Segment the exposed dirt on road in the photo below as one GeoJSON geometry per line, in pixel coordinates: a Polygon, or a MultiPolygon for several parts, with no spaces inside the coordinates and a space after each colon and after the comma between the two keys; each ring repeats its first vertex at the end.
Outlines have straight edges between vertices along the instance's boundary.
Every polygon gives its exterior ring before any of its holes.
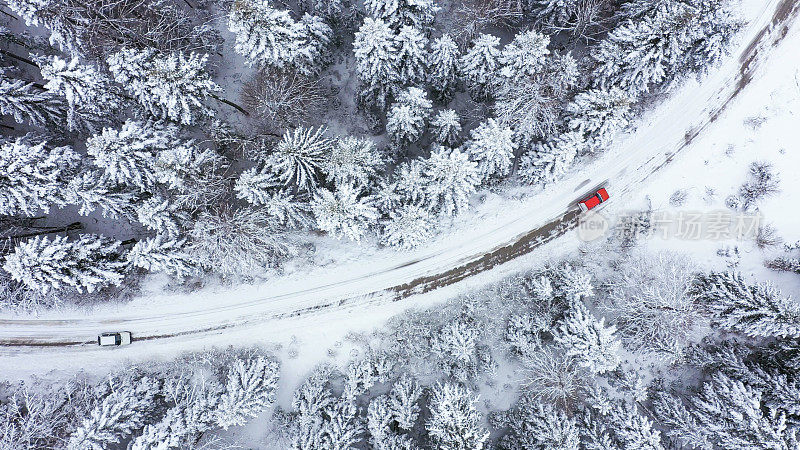
{"type": "Polygon", "coordinates": [[[543,226],[524,235],[512,244],[500,247],[476,260],[455,268],[443,273],[419,278],[410,282],[395,287],[391,289],[396,294],[395,301],[414,295],[423,293],[455,283],[475,274],[483,272],[525,254],[542,245],[562,235],[577,226],[578,222],[579,210],[576,208],[555,220],[543,226]]]}

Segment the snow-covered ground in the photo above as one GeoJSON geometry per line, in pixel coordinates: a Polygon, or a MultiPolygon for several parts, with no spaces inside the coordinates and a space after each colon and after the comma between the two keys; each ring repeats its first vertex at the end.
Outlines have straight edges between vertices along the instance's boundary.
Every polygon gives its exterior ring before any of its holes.
{"type": "MultiPolygon", "coordinates": [[[[771,225],[785,242],[790,244],[800,240],[800,215],[796,207],[800,202],[800,180],[797,169],[800,165],[800,154],[797,150],[800,139],[800,59],[796,51],[800,42],[795,34],[772,53],[768,68],[758,80],[748,87],[746,93],[734,100],[725,113],[679,158],[668,166],[630,198],[632,205],[644,207],[647,199],[651,201],[653,209],[671,217],[694,212],[732,212],[724,205],[726,197],[737,192],[740,185],[748,178],[748,166],[755,161],[770,163],[779,179],[780,192],[757,203],[757,212],[761,225],[771,225]],[[687,193],[685,202],[680,207],[671,206],[669,199],[677,189],[687,193]]],[[[787,294],[800,295],[800,277],[793,273],[771,271],[763,266],[764,261],[784,254],[782,245],[760,250],[751,239],[703,240],[671,238],[667,239],[653,238],[646,241],[649,247],[689,253],[699,264],[720,269],[726,267],[729,259],[716,255],[718,249],[738,247],[741,259],[735,269],[757,280],[772,280],[787,294]]]]}
{"type": "MultiPolygon", "coordinates": [[[[746,0],[745,13],[750,20],[730,59],[699,82],[689,81],[666,102],[639,119],[636,132],[623,138],[618,145],[588,167],[577,167],[568,178],[541,193],[513,201],[490,195],[474,216],[459,217],[454,230],[425,248],[407,254],[385,249],[370,255],[352,254],[352,260],[291,275],[262,284],[235,288],[216,286],[187,295],[162,293],[162,285],[153,280],[139,299],[123,305],[95,309],[91,312],[59,311],[35,317],[10,317],[0,320],[0,342],[54,343],[91,341],[98,332],[123,329],[132,331],[135,337],[151,337],[125,349],[103,350],[89,344],[69,347],[5,347],[2,351],[3,377],[15,378],[52,369],[102,371],[113,361],[154,358],[211,345],[223,345],[270,341],[283,343],[282,351],[298,351],[303,358],[286,360],[283,377],[290,381],[315,361],[325,358],[329,348],[349,331],[368,330],[394,314],[411,307],[432,304],[464,290],[501,277],[580,244],[573,232],[523,257],[458,284],[396,302],[387,290],[422,277],[442,274],[504,246],[573,209],[575,202],[594,187],[606,183],[615,200],[603,212],[609,214],[641,206],[644,193],[649,192],[655,207],[663,206],[676,188],[689,188],[689,199],[684,208],[709,209],[701,198],[711,169],[722,174],[713,178],[717,197],[711,207],[719,209],[724,198],[745,180],[747,164],[756,159],[771,159],[782,172],[782,195],[762,204],[763,214],[787,240],[795,240],[797,215],[780,206],[792,191],[792,134],[781,141],[788,150],[782,155],[777,147],[767,145],[771,138],[758,138],[764,130],[795,132],[788,124],[792,105],[778,103],[800,96],[790,88],[797,71],[796,49],[800,42],[795,26],[774,50],[773,42],[784,35],[782,24],[772,27],[775,9],[792,2],[746,0]],[[733,102],[736,108],[719,116],[719,111],[739,88],[743,70],[756,80],[746,87],[733,102]],[[749,129],[742,123],[756,111],[773,116],[757,128],[749,129]],[[764,144],[764,156],[756,156],[748,139],[764,144]],[[759,48],[750,67],[742,67],[755,48],[759,48]],[[787,87],[774,98],[769,96],[778,85],[787,87]],[[687,144],[687,136],[698,130],[701,136],[687,144]],[[732,142],[735,150],[731,158],[723,154],[732,142]],[[680,179],[684,175],[695,184],[694,188],[680,179]],[[709,159],[709,166],[699,166],[698,161],[709,159]],[[663,162],[675,160],[662,170],[663,162]]],[[[689,243],[682,247],[714,249],[721,243],[689,243]]],[[[753,270],[760,262],[752,259],[740,267],[753,270]]],[[[719,260],[710,249],[702,257],[719,260]]]]}

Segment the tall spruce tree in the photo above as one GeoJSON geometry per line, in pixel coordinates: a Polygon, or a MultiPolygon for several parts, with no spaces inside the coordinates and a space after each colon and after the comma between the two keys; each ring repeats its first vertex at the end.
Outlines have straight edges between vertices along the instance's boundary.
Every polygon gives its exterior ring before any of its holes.
{"type": "Polygon", "coordinates": [[[385,107],[387,101],[394,93],[401,78],[400,71],[400,63],[397,52],[398,48],[393,31],[388,24],[379,19],[366,18],[356,34],[353,45],[357,66],[356,70],[363,87],[360,96],[363,101],[374,104],[381,108],[385,107]]]}
{"type": "Polygon", "coordinates": [[[459,79],[460,70],[459,65],[460,51],[455,41],[448,34],[444,34],[440,37],[433,40],[428,58],[428,81],[434,93],[436,99],[445,103],[451,100],[455,92],[459,79]]]}
{"type": "Polygon", "coordinates": [[[165,55],[160,54],[153,49],[140,50],[125,48],[108,57],[109,68],[117,82],[123,85],[127,92],[136,99],[145,110],[157,118],[167,119],[189,125],[193,124],[203,117],[213,116],[213,112],[204,102],[222,89],[213,82],[205,67],[208,56],[194,53],[187,55],[182,52],[177,52],[165,55]]]}
{"type": "Polygon", "coordinates": [[[111,285],[120,285],[123,279],[126,266],[120,247],[120,242],[102,236],[88,234],[71,241],[62,236],[57,236],[51,240],[47,237],[37,236],[16,246],[13,252],[6,256],[3,267],[14,279],[23,283],[30,288],[45,293],[55,290],[71,287],[80,292],[93,292],[97,289],[111,285]]]}
{"type": "Polygon", "coordinates": [[[67,186],[71,178],[75,176],[80,164],[80,156],[69,147],[46,148],[46,142],[32,143],[32,136],[0,145],[0,214],[9,215],[23,214],[30,216],[40,210],[47,212],[53,206],[63,206],[70,202],[67,186]]]}

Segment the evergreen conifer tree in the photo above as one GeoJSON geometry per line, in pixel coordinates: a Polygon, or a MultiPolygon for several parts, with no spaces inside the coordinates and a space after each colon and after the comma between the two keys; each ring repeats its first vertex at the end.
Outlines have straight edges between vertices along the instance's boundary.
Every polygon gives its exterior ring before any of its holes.
{"type": "Polygon", "coordinates": [[[455,41],[448,34],[444,34],[440,37],[433,40],[428,58],[428,81],[434,93],[436,99],[443,102],[447,102],[452,99],[459,80],[459,67],[460,51],[455,41]]]}
{"type": "Polygon", "coordinates": [[[140,50],[125,48],[109,56],[107,61],[116,81],[122,85],[130,95],[134,97],[145,110],[157,118],[163,118],[189,125],[193,124],[201,117],[213,116],[213,111],[203,103],[222,89],[213,82],[205,69],[207,55],[202,56],[195,53],[187,55],[181,52],[164,55],[159,54],[153,49],[140,50]]]}

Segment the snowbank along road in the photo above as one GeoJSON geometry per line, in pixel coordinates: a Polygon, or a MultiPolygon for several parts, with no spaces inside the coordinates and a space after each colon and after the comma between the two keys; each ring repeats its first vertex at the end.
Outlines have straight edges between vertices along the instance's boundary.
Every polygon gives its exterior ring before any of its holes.
{"type": "Polygon", "coordinates": [[[270,326],[294,317],[325,314],[345,308],[366,308],[401,299],[451,284],[522,255],[576,227],[579,215],[575,203],[597,186],[606,185],[614,202],[620,202],[643,181],[669,162],[723,112],[726,107],[763,68],[767,56],[793,28],[800,8],[800,0],[760,0],[732,56],[700,82],[681,89],[660,107],[658,115],[627,137],[606,155],[542,193],[508,208],[501,219],[488,225],[474,224],[475,231],[444,240],[442,244],[398,256],[319,269],[319,273],[293,279],[280,279],[265,285],[201,294],[216,301],[193,301],[190,294],[157,299],[157,312],[122,306],[113,311],[100,310],[84,316],[67,317],[11,318],[0,321],[0,356],[8,357],[53,352],[59,346],[58,352],[68,351],[77,358],[101,350],[96,348],[96,336],[103,331],[132,331],[135,345],[115,351],[124,353],[135,347],[156,345],[156,341],[174,340],[187,335],[220,334],[226,329],[259,325],[270,326]]]}

